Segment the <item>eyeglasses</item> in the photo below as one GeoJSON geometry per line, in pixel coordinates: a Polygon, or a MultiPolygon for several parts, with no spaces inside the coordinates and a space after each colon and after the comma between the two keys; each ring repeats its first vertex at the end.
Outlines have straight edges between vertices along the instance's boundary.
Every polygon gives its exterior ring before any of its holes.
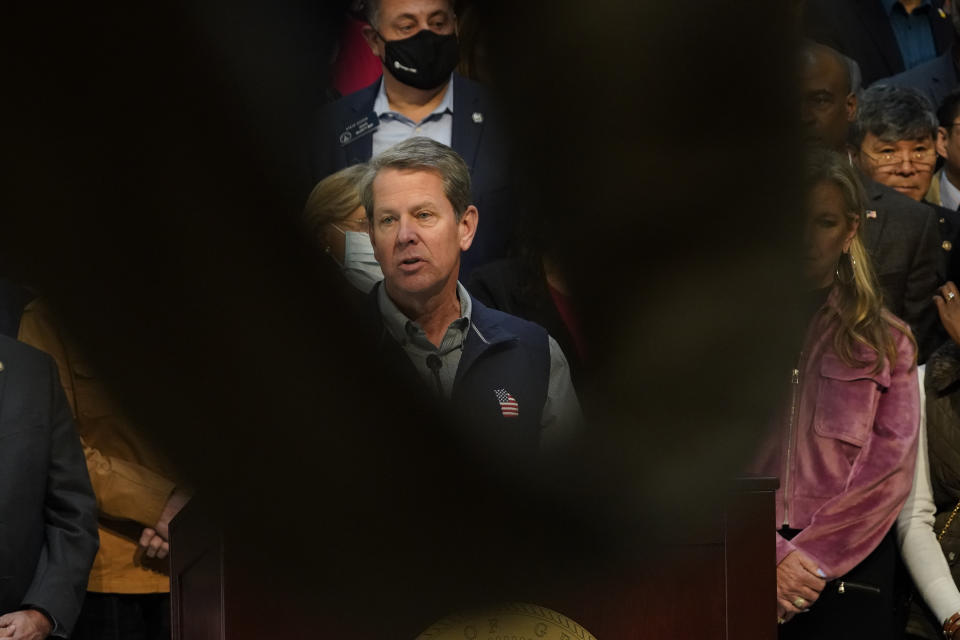
{"type": "Polygon", "coordinates": [[[907,162],[911,162],[919,170],[931,169],[935,163],[936,159],[936,151],[932,149],[921,151],[911,151],[907,152],[901,151],[876,154],[871,154],[865,151],[860,151],[865,155],[871,159],[879,168],[889,168],[907,162]]]}

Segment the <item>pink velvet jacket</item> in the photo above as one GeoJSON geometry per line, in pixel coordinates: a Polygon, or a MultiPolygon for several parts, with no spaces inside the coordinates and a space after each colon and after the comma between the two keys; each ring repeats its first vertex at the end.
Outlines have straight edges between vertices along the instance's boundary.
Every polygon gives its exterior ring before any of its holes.
{"type": "MultiPolygon", "coordinates": [[[[811,321],[803,349],[791,377],[786,409],[757,461],[756,472],[780,477],[780,488],[776,494],[776,529],[786,526],[803,531],[790,541],[776,534],[777,564],[796,548],[814,559],[831,580],[845,574],[874,550],[893,524],[911,488],[916,452],[920,406],[914,347],[905,324],[888,314],[890,330],[897,348],[897,359],[892,368],[888,361],[880,372],[872,372],[873,365],[855,369],[844,363],[832,348],[837,322],[828,311],[835,303],[836,291],[811,321]]],[[[859,360],[872,361],[872,352],[864,347],[859,360]]]]}

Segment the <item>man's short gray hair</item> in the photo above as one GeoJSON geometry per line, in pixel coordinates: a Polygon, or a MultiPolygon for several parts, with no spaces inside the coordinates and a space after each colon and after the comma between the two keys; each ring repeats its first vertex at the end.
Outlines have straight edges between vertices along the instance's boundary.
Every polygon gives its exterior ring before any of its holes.
{"type": "Polygon", "coordinates": [[[375,28],[379,28],[380,0],[364,0],[364,14],[369,24],[375,28]]]}
{"type": "MultiPolygon", "coordinates": [[[[379,29],[379,24],[381,8],[381,0],[364,0],[363,5],[363,9],[364,15],[368,23],[376,29],[379,29]]],[[[450,9],[453,11],[453,0],[449,0],[450,9]]]]}
{"type": "Polygon", "coordinates": [[[918,91],[906,88],[882,85],[873,85],[861,93],[859,100],[857,116],[851,128],[851,141],[854,146],[859,148],[868,132],[887,142],[895,142],[901,140],[915,140],[930,136],[935,137],[937,133],[938,123],[929,101],[918,91]]]}
{"type": "Polygon", "coordinates": [[[368,220],[372,220],[375,205],[374,201],[373,182],[379,172],[385,169],[428,171],[438,174],[442,180],[445,195],[453,209],[458,222],[471,204],[471,182],[469,170],[465,162],[459,154],[449,147],[426,137],[412,137],[390,147],[369,161],[367,171],[361,182],[361,198],[368,220]]]}

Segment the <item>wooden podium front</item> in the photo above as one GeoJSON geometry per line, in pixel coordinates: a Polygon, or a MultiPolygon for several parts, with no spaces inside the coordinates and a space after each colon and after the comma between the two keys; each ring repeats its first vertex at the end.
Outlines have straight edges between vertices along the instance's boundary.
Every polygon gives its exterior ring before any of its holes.
{"type": "Polygon", "coordinates": [[[779,483],[776,478],[739,478],[725,505],[718,506],[715,520],[693,529],[678,526],[675,540],[667,543],[655,555],[665,560],[645,571],[622,575],[605,576],[602,582],[587,585],[582,592],[562,601],[540,603],[573,619],[600,640],[775,640],[777,636],[776,612],[775,511],[774,495],[779,483]]]}
{"type": "MultiPolygon", "coordinates": [[[[676,539],[665,544],[659,557],[669,559],[646,572],[604,573],[603,579],[585,585],[575,593],[535,603],[566,615],[600,640],[775,640],[777,634],[775,592],[774,494],[779,482],[772,478],[745,478],[738,480],[725,505],[718,506],[716,520],[699,527],[678,530],[676,539]]],[[[231,566],[220,531],[205,515],[199,502],[190,502],[171,524],[171,562],[172,630],[174,640],[232,640],[247,637],[243,630],[258,598],[231,566]]],[[[306,637],[302,628],[275,637],[306,637]]]]}
{"type": "Polygon", "coordinates": [[[224,565],[222,534],[217,526],[207,516],[199,500],[194,499],[189,502],[170,523],[171,629],[173,640],[221,640],[226,638],[225,604],[226,598],[224,581],[228,577],[224,565]]]}

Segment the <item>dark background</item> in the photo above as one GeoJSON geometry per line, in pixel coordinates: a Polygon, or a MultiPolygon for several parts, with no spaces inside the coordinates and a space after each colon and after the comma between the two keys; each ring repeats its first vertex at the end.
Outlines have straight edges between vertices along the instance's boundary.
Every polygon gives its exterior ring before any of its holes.
{"type": "Polygon", "coordinates": [[[585,313],[585,330],[599,365],[592,385],[579,391],[590,421],[586,439],[569,458],[512,470],[458,446],[439,412],[421,399],[413,382],[380,371],[359,308],[300,236],[295,222],[310,187],[307,164],[310,121],[324,97],[343,3],[175,1],[159,4],[18,3],[4,7],[0,28],[4,170],[0,198],[0,258],[5,274],[46,294],[137,422],[154,435],[219,516],[254,585],[263,585],[264,634],[279,616],[299,616],[313,628],[351,629],[350,637],[410,637],[450,611],[483,599],[531,601],[613,567],[643,570],[656,562],[650,541],[671,537],[721,499],[727,482],[745,462],[785,384],[797,324],[789,312],[795,292],[792,256],[799,200],[795,176],[801,160],[792,98],[795,34],[792,9],[767,2],[627,2],[477,3],[490,66],[521,150],[537,227],[558,247],[585,313]]]}

